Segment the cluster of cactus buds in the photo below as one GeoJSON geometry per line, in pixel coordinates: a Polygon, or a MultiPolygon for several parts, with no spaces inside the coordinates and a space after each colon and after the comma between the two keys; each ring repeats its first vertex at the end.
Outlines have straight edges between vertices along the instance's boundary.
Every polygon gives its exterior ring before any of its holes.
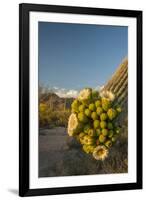
{"type": "Polygon", "coordinates": [[[85,88],[80,92],[78,97],[74,100],[71,106],[72,112],[69,118],[68,123],[68,132],[69,136],[75,137],[81,144],[85,153],[92,154],[93,158],[97,160],[104,160],[108,156],[110,147],[113,145],[116,140],[118,135],[120,132],[120,128],[116,124],[116,119],[120,112],[122,111],[120,107],[116,105],[116,108],[114,105],[114,95],[109,91],[105,91],[101,93],[90,88],[85,88]]]}

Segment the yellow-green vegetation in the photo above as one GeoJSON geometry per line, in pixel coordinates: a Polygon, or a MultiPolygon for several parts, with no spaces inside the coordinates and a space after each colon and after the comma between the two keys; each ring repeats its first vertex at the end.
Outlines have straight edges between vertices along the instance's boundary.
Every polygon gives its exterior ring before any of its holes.
{"type": "Polygon", "coordinates": [[[103,160],[109,155],[109,150],[114,143],[117,139],[120,132],[120,127],[117,125],[116,120],[117,116],[123,111],[120,106],[114,103],[114,94],[109,91],[105,91],[101,93],[90,88],[84,88],[80,93],[78,97],[73,101],[71,106],[72,112],[69,118],[68,123],[68,132],[69,136],[74,136],[83,146],[83,151],[88,154],[92,154],[93,158],[97,160],[103,160]]]}
{"type": "Polygon", "coordinates": [[[71,113],[69,109],[59,109],[55,110],[52,108],[49,107],[51,106],[46,103],[40,103],[39,106],[39,121],[40,127],[51,126],[53,127],[58,126],[62,126],[66,127],[68,122],[68,117],[69,119],[70,113],[71,113]]]}

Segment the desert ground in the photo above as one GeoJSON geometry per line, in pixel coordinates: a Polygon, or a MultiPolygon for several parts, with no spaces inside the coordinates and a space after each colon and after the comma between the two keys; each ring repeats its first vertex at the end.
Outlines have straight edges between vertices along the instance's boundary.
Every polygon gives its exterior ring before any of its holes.
{"type": "Polygon", "coordinates": [[[108,158],[104,161],[98,161],[94,159],[91,155],[84,153],[80,144],[73,138],[68,136],[67,131],[66,133],[66,128],[62,127],[56,127],[52,129],[40,129],[39,136],[39,177],[43,177],[66,176],[79,175],[100,174],[123,173],[128,173],[127,152],[127,133],[123,133],[121,137],[111,149],[108,158]]]}

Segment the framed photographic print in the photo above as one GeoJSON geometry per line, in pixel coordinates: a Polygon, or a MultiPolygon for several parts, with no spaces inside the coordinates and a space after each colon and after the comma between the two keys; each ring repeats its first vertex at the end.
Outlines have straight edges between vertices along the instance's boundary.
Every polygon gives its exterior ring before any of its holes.
{"type": "Polygon", "coordinates": [[[29,4],[20,4],[19,11],[20,23],[19,27],[20,33],[20,104],[19,171],[19,196],[26,196],[78,193],[108,191],[137,189],[142,189],[142,11],[108,9],[98,8],[76,7],[49,5],[29,4]]]}

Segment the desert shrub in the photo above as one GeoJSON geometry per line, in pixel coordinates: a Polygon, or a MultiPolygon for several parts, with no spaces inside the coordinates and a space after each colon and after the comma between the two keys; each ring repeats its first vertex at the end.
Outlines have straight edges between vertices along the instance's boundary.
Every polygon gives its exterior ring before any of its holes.
{"type": "Polygon", "coordinates": [[[49,127],[56,126],[60,126],[67,127],[68,120],[69,114],[70,116],[70,111],[71,110],[67,109],[62,110],[62,109],[55,110],[49,107],[50,106],[44,103],[40,103],[39,106],[39,119],[40,127],[45,127],[45,126],[49,127]]]}

